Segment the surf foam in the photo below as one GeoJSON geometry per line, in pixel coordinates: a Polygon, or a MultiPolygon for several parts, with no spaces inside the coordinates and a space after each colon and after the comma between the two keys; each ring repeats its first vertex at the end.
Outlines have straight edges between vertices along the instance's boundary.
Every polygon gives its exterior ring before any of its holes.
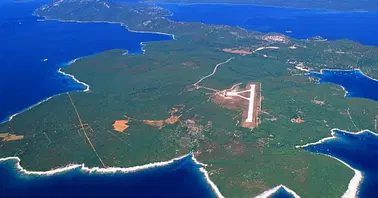
{"type": "MultiPolygon", "coordinates": [[[[348,189],[346,191],[342,196],[342,198],[356,198],[358,194],[359,187],[363,179],[363,175],[362,172],[354,168],[345,162],[333,156],[325,154],[323,154],[336,160],[342,163],[349,168],[355,172],[353,173],[355,173],[353,177],[350,181],[348,185],[348,189]]],[[[329,140],[336,139],[338,138],[336,137],[335,136],[335,130],[350,134],[357,135],[365,133],[370,133],[376,136],[378,136],[378,134],[375,133],[369,130],[362,130],[358,132],[354,133],[336,128],[335,128],[333,129],[332,130],[331,137],[327,137],[313,143],[309,143],[301,146],[296,146],[296,148],[303,148],[316,145],[321,144],[329,140]]]]}
{"type": "Polygon", "coordinates": [[[180,160],[186,157],[190,156],[194,163],[200,166],[199,170],[203,175],[205,177],[206,181],[210,186],[212,191],[216,194],[216,196],[220,198],[225,198],[220,192],[217,186],[211,181],[207,172],[204,167],[208,166],[200,162],[196,159],[192,153],[188,153],[190,154],[185,155],[172,159],[168,161],[158,162],[151,163],[143,165],[125,168],[115,167],[109,167],[105,168],[95,167],[90,168],[85,166],[85,164],[70,164],[64,167],[54,169],[46,171],[29,171],[23,168],[20,164],[21,159],[18,157],[14,157],[0,158],[0,163],[9,160],[16,160],[16,169],[20,171],[22,174],[29,175],[33,175],[50,176],[67,172],[78,168],[82,171],[91,174],[102,174],[125,173],[129,173],[163,166],[167,166],[173,163],[178,160],[180,160]]]}
{"type": "Polygon", "coordinates": [[[295,192],[284,185],[281,184],[273,188],[266,191],[265,191],[259,195],[258,195],[254,198],[267,198],[271,196],[276,193],[277,193],[278,190],[282,188],[285,190],[295,198],[299,198],[301,197],[297,194],[295,192]]]}

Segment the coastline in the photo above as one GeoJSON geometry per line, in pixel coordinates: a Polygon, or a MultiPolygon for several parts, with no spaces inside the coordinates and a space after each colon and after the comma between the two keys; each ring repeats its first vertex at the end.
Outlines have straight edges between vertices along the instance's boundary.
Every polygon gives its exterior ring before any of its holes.
{"type": "MultiPolygon", "coordinates": [[[[315,76],[311,76],[311,73],[311,72],[314,73],[322,75],[324,75],[324,71],[331,71],[348,72],[357,71],[362,75],[367,78],[374,81],[378,82],[378,79],[375,79],[362,72],[363,71],[359,68],[355,68],[355,69],[346,70],[334,69],[322,69],[318,72],[308,71],[310,72],[305,75],[313,77],[315,76]]],[[[341,87],[344,91],[345,92],[344,97],[345,98],[351,98],[354,96],[348,96],[349,92],[345,89],[345,87],[339,84],[334,83],[330,82],[325,82],[327,83],[336,84],[336,85],[341,87]]],[[[319,85],[321,78],[317,77],[314,78],[316,78],[320,79],[318,82],[319,85]]],[[[367,99],[369,98],[364,98],[367,99]]]]}
{"type": "Polygon", "coordinates": [[[323,72],[324,70],[329,71],[358,71],[364,76],[374,81],[377,81],[378,83],[378,79],[376,79],[372,77],[369,76],[363,72],[362,71],[360,68],[355,68],[353,69],[348,70],[336,69],[321,69],[320,72],[313,72],[316,73],[323,74],[323,72]]]}
{"type": "MultiPolygon", "coordinates": [[[[316,153],[318,154],[327,156],[336,160],[340,162],[349,168],[354,171],[354,175],[350,181],[348,187],[348,188],[342,196],[342,198],[346,198],[357,197],[360,185],[361,184],[363,179],[363,175],[362,172],[354,168],[345,162],[333,156],[326,154],[316,153]]],[[[298,148],[304,148],[304,147],[316,145],[321,144],[326,141],[329,140],[333,139],[337,139],[337,137],[335,137],[335,130],[350,134],[357,135],[364,133],[370,133],[376,136],[378,136],[378,134],[372,131],[366,129],[355,133],[343,130],[337,128],[333,128],[332,130],[331,128],[331,137],[327,137],[313,143],[308,143],[304,145],[298,146],[295,147],[298,148]]]]}
{"type": "Polygon", "coordinates": [[[133,30],[129,28],[126,24],[122,22],[104,21],[100,21],[94,20],[90,21],[82,20],[68,20],[56,18],[49,18],[45,16],[41,16],[33,13],[33,16],[40,17],[44,19],[38,19],[36,20],[40,22],[47,21],[53,21],[66,22],[85,23],[103,23],[114,24],[118,24],[126,28],[129,32],[140,33],[144,33],[159,34],[164,35],[171,36],[173,40],[177,40],[174,34],[161,32],[147,31],[133,30]]]}
{"type": "Polygon", "coordinates": [[[157,162],[136,166],[126,168],[116,167],[109,167],[105,168],[95,167],[90,168],[85,166],[85,164],[70,164],[64,167],[58,168],[53,169],[48,171],[29,171],[23,168],[20,164],[21,159],[18,157],[14,157],[0,158],[0,163],[9,160],[15,160],[16,162],[15,166],[17,170],[21,172],[21,174],[28,175],[33,175],[50,176],[63,173],[70,171],[74,169],[80,168],[80,171],[90,174],[103,174],[126,173],[130,173],[144,170],[163,166],[167,166],[173,163],[178,160],[180,160],[191,155],[191,159],[195,164],[200,166],[199,170],[203,175],[201,176],[205,177],[206,182],[210,185],[212,191],[216,196],[220,198],[225,198],[220,192],[217,186],[210,180],[207,172],[204,167],[208,166],[200,162],[194,157],[193,153],[189,153],[189,154],[178,157],[167,161],[157,162]]]}
{"type": "MultiPolygon", "coordinates": [[[[40,17],[44,19],[37,19],[38,22],[49,21],[49,20],[63,22],[87,23],[101,23],[118,24],[125,28],[130,32],[141,33],[145,33],[158,34],[171,36],[173,40],[177,40],[176,39],[174,34],[165,33],[161,32],[143,31],[130,30],[127,25],[121,22],[99,21],[83,21],[73,20],[51,19],[44,16],[37,15],[34,10],[32,16],[40,17]]],[[[56,96],[58,96],[65,93],[69,93],[70,92],[65,92],[63,93],[57,94],[49,97],[35,104],[23,109],[0,122],[0,124],[3,124],[10,121],[16,116],[33,108],[47,101],[56,96]]],[[[62,71],[62,67],[61,66],[57,72],[64,75],[69,77],[76,82],[85,86],[86,86],[86,89],[82,91],[84,92],[88,92],[90,90],[90,86],[87,84],[78,80],[74,75],[68,74],[62,71]]],[[[68,66],[74,63],[78,60],[85,57],[86,56],[82,57],[76,58],[66,64],[62,64],[65,66],[68,66]]],[[[147,43],[142,41],[140,43],[142,54],[145,54],[146,50],[145,51],[144,47],[147,43]]],[[[129,52],[128,51],[127,55],[134,55],[129,52]]],[[[137,54],[139,53],[134,53],[137,54]]]]}
{"type": "Polygon", "coordinates": [[[198,170],[203,173],[205,178],[207,182],[211,187],[213,191],[217,196],[219,198],[224,198],[224,197],[221,193],[217,186],[216,185],[210,178],[208,173],[205,169],[204,167],[208,166],[206,165],[208,164],[204,164],[200,162],[195,158],[193,153],[189,153],[192,155],[192,160],[198,165],[202,167],[198,170]]]}
{"type": "MultiPolygon", "coordinates": [[[[56,96],[58,96],[62,94],[68,93],[70,92],[66,92],[62,93],[56,94],[40,101],[37,103],[25,108],[14,114],[2,121],[0,121],[0,125],[3,124],[4,124],[10,121],[16,116],[29,110],[47,101],[56,96]]],[[[74,75],[66,73],[60,70],[63,68],[59,68],[57,72],[65,76],[67,76],[77,83],[85,86],[86,88],[85,90],[69,91],[72,92],[86,92],[90,91],[90,86],[87,84],[78,80],[74,75]]],[[[64,66],[68,66],[74,63],[81,58],[76,58],[66,64],[64,64],[64,66]]],[[[1,162],[1,158],[0,160],[1,162]]]]}
{"type": "Polygon", "coordinates": [[[84,57],[79,57],[81,58],[76,58],[70,61],[66,64],[64,64],[64,66],[59,68],[58,71],[58,73],[63,74],[61,75],[67,76],[71,78],[77,83],[80,84],[84,85],[86,88],[86,89],[82,91],[84,92],[88,92],[90,90],[90,86],[87,84],[77,79],[74,75],[66,73],[62,71],[62,68],[73,64],[84,57]]]}
{"type": "Polygon", "coordinates": [[[62,71],[61,72],[61,68],[59,68],[58,73],[62,73],[61,74],[69,77],[76,82],[85,86],[86,86],[86,89],[82,91],[84,92],[88,92],[90,90],[90,86],[87,84],[78,80],[79,79],[76,79],[74,75],[69,74],[62,71]]]}
{"type": "MultiPolygon", "coordinates": [[[[60,22],[77,23],[98,23],[117,24],[121,26],[121,27],[125,27],[127,31],[137,33],[142,33],[157,34],[171,36],[173,40],[177,40],[174,34],[166,33],[162,32],[144,31],[132,30],[125,24],[121,22],[102,21],[90,21],[72,20],[67,20],[59,19],[49,18],[45,16],[41,16],[33,13],[33,15],[39,17],[44,18],[42,19],[38,19],[36,20],[40,22],[47,21],[56,21],[60,22]]],[[[144,48],[147,42],[144,41],[140,42],[140,43],[142,54],[145,54],[146,50],[144,48]]],[[[132,53],[128,52],[128,55],[134,55],[139,53],[132,53]]]]}

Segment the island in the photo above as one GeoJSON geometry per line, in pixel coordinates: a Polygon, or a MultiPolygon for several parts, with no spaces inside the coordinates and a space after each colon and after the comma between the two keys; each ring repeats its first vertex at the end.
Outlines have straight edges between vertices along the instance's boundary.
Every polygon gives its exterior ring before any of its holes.
{"type": "Polygon", "coordinates": [[[311,153],[295,147],[328,137],[330,129],[338,127],[350,131],[360,131],[355,128],[376,130],[378,105],[375,101],[359,98],[344,98],[345,91],[335,84],[318,84],[318,79],[305,75],[309,71],[319,71],[323,69],[350,69],[356,65],[366,74],[374,78],[378,78],[378,48],[346,40],[298,40],[274,33],[262,33],[225,25],[210,25],[197,22],[178,22],[167,19],[171,12],[149,3],[120,3],[101,0],[61,0],[46,5],[36,10],[34,14],[49,20],[58,20],[64,22],[106,22],[124,26],[131,31],[156,32],[173,35],[174,40],[143,43],[144,54],[127,55],[123,49],[115,49],[79,59],[61,70],[90,85],[90,91],[67,93],[56,96],[0,125],[0,132],[22,135],[23,139],[6,142],[0,149],[0,157],[19,156],[22,167],[29,170],[42,171],[72,163],[84,163],[86,167],[129,167],[169,160],[192,152],[196,159],[205,164],[209,177],[225,197],[253,197],[276,186],[286,186],[302,197],[310,198],[327,197],[340,197],[348,188],[349,181],[353,178],[354,172],[342,163],[326,156],[311,153]]]}

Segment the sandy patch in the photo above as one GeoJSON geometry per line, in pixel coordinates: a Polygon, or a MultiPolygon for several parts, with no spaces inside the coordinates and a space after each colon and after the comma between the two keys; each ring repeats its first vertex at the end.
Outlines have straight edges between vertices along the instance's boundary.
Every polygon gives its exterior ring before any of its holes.
{"type": "Polygon", "coordinates": [[[122,133],[124,133],[124,131],[128,128],[129,128],[128,122],[130,121],[126,120],[116,120],[112,126],[113,126],[115,131],[122,133]]]}

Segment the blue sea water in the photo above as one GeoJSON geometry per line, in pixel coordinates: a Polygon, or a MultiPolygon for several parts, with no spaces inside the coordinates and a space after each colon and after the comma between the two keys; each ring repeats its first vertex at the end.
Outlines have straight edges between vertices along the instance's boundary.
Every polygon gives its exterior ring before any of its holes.
{"type": "Polygon", "coordinates": [[[32,16],[33,11],[44,3],[40,1],[33,1],[24,3],[4,2],[0,4],[0,119],[0,123],[7,120],[10,116],[23,110],[47,98],[61,93],[73,91],[81,91],[87,89],[84,85],[77,83],[70,78],[57,72],[62,65],[76,58],[91,55],[111,49],[125,49],[131,54],[135,54],[142,53],[140,42],[171,40],[172,36],[159,34],[130,32],[126,29],[118,24],[96,23],[70,23],[54,21],[38,21],[38,17],[32,16]]]}
{"type": "Polygon", "coordinates": [[[294,198],[294,196],[287,191],[282,187],[278,189],[278,191],[269,197],[270,198],[294,198]]]}
{"type": "Polygon", "coordinates": [[[352,167],[362,172],[364,179],[363,179],[359,189],[358,197],[365,198],[376,197],[378,194],[378,188],[376,187],[378,183],[378,159],[378,136],[370,131],[364,131],[358,134],[354,134],[345,132],[340,130],[333,130],[335,139],[331,139],[327,140],[320,144],[307,146],[308,147],[303,148],[308,151],[332,156],[341,160],[348,164],[352,167]]]}
{"type": "Polygon", "coordinates": [[[16,164],[19,160],[12,159],[0,162],[0,197],[25,198],[49,198],[53,197],[58,198],[93,197],[91,198],[122,197],[132,197],[181,198],[209,198],[216,197],[211,188],[206,182],[205,178],[199,170],[200,166],[193,161],[190,154],[185,157],[176,161],[169,165],[151,168],[135,172],[125,173],[120,172],[112,173],[90,173],[78,168],[48,176],[44,175],[29,174],[25,174],[16,168],[16,164]]]}
{"type": "Polygon", "coordinates": [[[347,92],[346,97],[354,97],[372,99],[370,100],[378,101],[378,81],[368,77],[361,72],[361,70],[322,70],[321,73],[311,72],[307,75],[319,78],[319,83],[333,83],[342,86],[347,92]]]}
{"type": "Polygon", "coordinates": [[[315,9],[301,9],[257,6],[251,5],[237,5],[215,4],[194,4],[190,5],[168,4],[158,4],[174,13],[169,18],[175,21],[194,22],[202,22],[208,24],[219,24],[237,26],[248,29],[263,32],[276,32],[284,34],[294,38],[303,39],[318,36],[332,40],[345,38],[369,45],[378,45],[378,40],[376,36],[378,33],[378,12],[371,11],[367,12],[352,12],[334,11],[315,9]],[[287,31],[293,31],[289,34],[287,31]]]}

